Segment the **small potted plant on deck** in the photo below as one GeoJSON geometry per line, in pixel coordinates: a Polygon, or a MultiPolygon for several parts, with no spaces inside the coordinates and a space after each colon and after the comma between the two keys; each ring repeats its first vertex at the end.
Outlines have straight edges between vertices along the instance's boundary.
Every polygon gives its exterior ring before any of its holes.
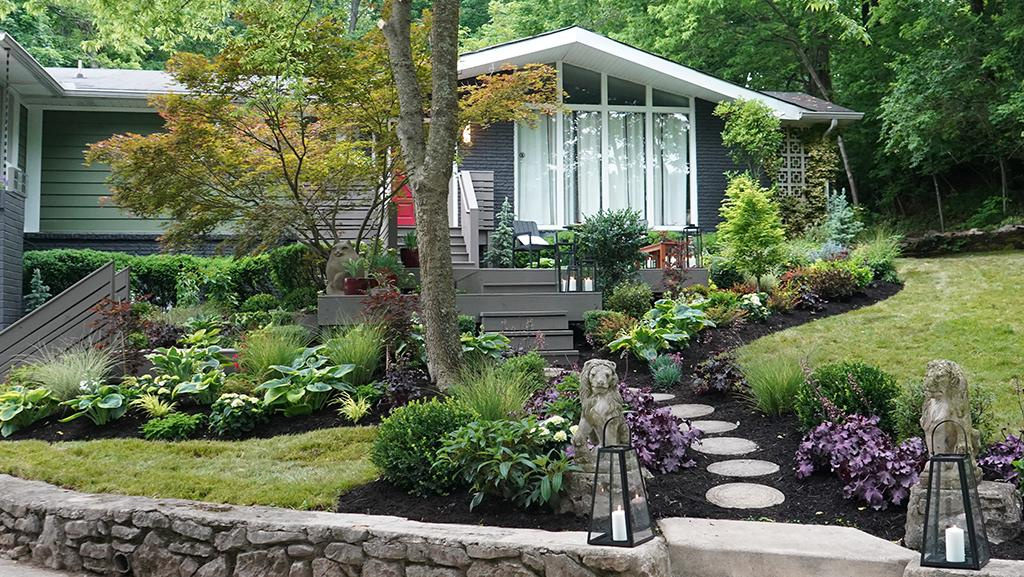
{"type": "Polygon", "coordinates": [[[369,278],[365,277],[366,266],[366,262],[364,258],[354,258],[345,263],[344,267],[348,276],[344,280],[344,295],[358,295],[365,294],[369,286],[369,278]]]}
{"type": "Polygon", "coordinates": [[[408,268],[419,268],[420,264],[418,249],[417,235],[415,230],[410,230],[404,237],[404,246],[400,251],[401,263],[408,268]]]}

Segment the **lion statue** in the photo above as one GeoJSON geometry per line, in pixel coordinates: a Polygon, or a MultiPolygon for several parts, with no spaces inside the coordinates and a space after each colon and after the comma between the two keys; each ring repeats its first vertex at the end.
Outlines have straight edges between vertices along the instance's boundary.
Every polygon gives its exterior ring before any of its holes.
{"type": "Polygon", "coordinates": [[[592,446],[605,445],[626,445],[630,443],[629,431],[623,416],[624,402],[618,388],[618,380],[615,363],[607,360],[591,359],[585,363],[580,373],[580,397],[582,408],[580,423],[572,441],[578,462],[593,463],[595,459],[595,453],[592,446]]]}
{"type": "MultiPolygon", "coordinates": [[[[920,423],[924,436],[925,442],[930,454],[966,454],[973,458],[977,456],[981,447],[980,432],[973,427],[970,411],[967,380],[960,366],[952,361],[944,360],[929,361],[923,387],[924,393],[920,423]]],[[[974,463],[975,480],[981,480],[981,469],[974,463]]],[[[927,469],[921,478],[928,480],[927,469]]]]}
{"type": "Polygon", "coordinates": [[[358,258],[358,253],[350,242],[343,241],[335,244],[332,249],[326,265],[325,275],[326,279],[326,294],[331,295],[337,295],[344,294],[344,279],[349,276],[345,268],[346,263],[354,259],[358,258]]]}

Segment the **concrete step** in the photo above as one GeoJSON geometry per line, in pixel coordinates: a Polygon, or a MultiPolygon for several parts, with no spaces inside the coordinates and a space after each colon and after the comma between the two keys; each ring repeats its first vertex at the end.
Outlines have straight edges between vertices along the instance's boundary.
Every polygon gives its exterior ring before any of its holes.
{"type": "Polygon", "coordinates": [[[481,312],[480,315],[483,331],[503,331],[536,330],[546,331],[553,330],[563,330],[568,328],[568,312],[564,311],[537,311],[481,312]]]}
{"type": "Polygon", "coordinates": [[[566,350],[549,350],[537,351],[541,356],[546,359],[549,365],[568,368],[578,364],[579,358],[579,351],[574,349],[568,349],[566,350]]]}
{"type": "Polygon", "coordinates": [[[572,349],[574,345],[572,330],[537,330],[505,331],[501,333],[510,339],[512,347],[518,349],[532,350],[536,349],[545,350],[565,350],[572,349]],[[543,335],[543,342],[539,343],[538,335],[539,334],[543,335]],[[537,347],[540,343],[543,347],[537,347]]]}
{"type": "Polygon", "coordinates": [[[558,292],[558,287],[556,281],[524,281],[519,282],[484,283],[482,285],[482,293],[515,293],[519,294],[526,293],[553,292],[558,292]]]}
{"type": "Polygon", "coordinates": [[[901,577],[910,561],[918,557],[918,553],[850,527],[686,518],[666,518],[658,522],[669,551],[673,576],[679,577],[888,577],[901,577]]]}

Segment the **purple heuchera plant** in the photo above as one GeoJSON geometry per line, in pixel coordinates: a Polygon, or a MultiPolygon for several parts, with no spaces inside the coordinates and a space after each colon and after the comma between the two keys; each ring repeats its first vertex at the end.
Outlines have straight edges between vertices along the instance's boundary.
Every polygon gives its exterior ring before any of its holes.
{"type": "MultiPolygon", "coordinates": [[[[632,435],[632,445],[636,450],[641,464],[651,471],[669,473],[696,465],[689,452],[691,444],[700,439],[703,434],[697,429],[680,430],[683,420],[673,415],[667,407],[657,405],[649,389],[631,389],[620,383],[620,392],[627,406],[626,420],[632,435]]],[[[579,415],[578,391],[559,390],[558,385],[553,385],[536,393],[525,405],[525,411],[541,418],[551,417],[552,410],[562,405],[563,411],[567,412],[566,401],[575,401],[575,414],[579,415]]]]}
{"type": "Polygon", "coordinates": [[[1004,441],[991,444],[979,459],[978,463],[987,479],[1015,484],[1020,481],[1019,474],[1014,462],[1024,459],[1024,440],[1014,434],[1009,434],[1004,441]]]}
{"type": "Polygon", "coordinates": [[[923,441],[915,436],[896,447],[889,436],[878,427],[879,416],[850,415],[840,422],[827,421],[812,429],[803,439],[796,453],[797,477],[803,479],[820,469],[827,467],[845,482],[844,497],[862,500],[877,510],[884,509],[890,504],[899,505],[908,497],[910,489],[917,481],[927,459],[927,453],[923,441]]]}

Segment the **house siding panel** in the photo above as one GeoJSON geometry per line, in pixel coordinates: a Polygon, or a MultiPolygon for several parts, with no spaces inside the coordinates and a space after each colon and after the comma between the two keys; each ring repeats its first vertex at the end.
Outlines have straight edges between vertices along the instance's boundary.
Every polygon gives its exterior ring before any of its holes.
{"type": "Polygon", "coordinates": [[[697,192],[698,200],[698,219],[700,227],[706,231],[713,230],[721,220],[719,210],[727,183],[725,173],[739,169],[729,156],[726,147],[722,144],[721,135],[725,122],[712,114],[716,103],[700,99],[695,99],[697,192]]]}
{"type": "Polygon", "coordinates": [[[460,169],[474,171],[492,171],[494,175],[494,210],[499,211],[506,197],[514,207],[514,163],[514,122],[503,122],[494,124],[486,128],[472,127],[472,146],[461,152],[460,169]]]}
{"type": "Polygon", "coordinates": [[[117,233],[155,233],[161,231],[162,220],[139,218],[121,210],[107,198],[111,193],[105,183],[110,169],[103,165],[84,166],[84,152],[89,144],[103,140],[115,134],[127,133],[148,134],[160,130],[164,124],[157,114],[150,112],[104,112],[45,110],[43,117],[40,216],[40,231],[62,233],[117,233]]]}

